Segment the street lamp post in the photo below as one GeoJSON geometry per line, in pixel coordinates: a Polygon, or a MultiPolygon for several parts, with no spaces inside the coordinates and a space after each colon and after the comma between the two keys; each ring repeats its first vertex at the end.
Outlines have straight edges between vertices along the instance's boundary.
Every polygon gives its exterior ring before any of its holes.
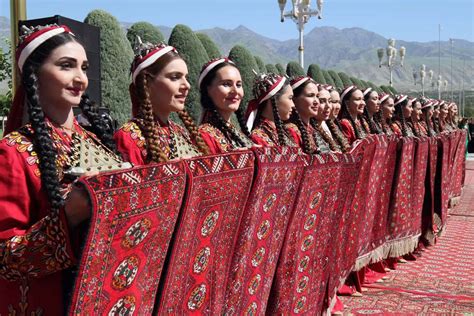
{"type": "Polygon", "coordinates": [[[303,43],[304,29],[304,24],[306,24],[312,16],[317,16],[319,20],[322,18],[322,14],[323,0],[317,0],[317,10],[311,10],[310,5],[311,0],[292,0],[292,9],[286,12],[284,11],[287,0],[278,0],[278,2],[281,14],[281,22],[284,22],[285,17],[289,17],[296,23],[299,34],[299,45],[298,49],[299,53],[299,62],[302,68],[304,68],[304,47],[303,43]]]}
{"type": "MultiPolygon", "coordinates": [[[[418,74],[419,76],[419,83],[421,84],[422,94],[423,98],[424,96],[424,86],[426,74],[426,67],[423,63],[419,71],[419,74],[414,68],[413,72],[414,84],[416,85],[418,81],[418,74]]],[[[431,81],[433,75],[433,71],[431,69],[428,73],[428,75],[431,81]]]]}
{"type": "Polygon", "coordinates": [[[390,78],[389,82],[390,86],[393,86],[393,69],[399,66],[403,68],[403,64],[406,53],[406,48],[402,46],[399,50],[399,60],[396,59],[397,53],[395,46],[395,39],[388,39],[388,45],[386,49],[380,48],[377,51],[379,62],[379,67],[387,66],[389,70],[390,78]],[[387,56],[387,61],[383,63],[384,53],[385,51],[387,56]]]}

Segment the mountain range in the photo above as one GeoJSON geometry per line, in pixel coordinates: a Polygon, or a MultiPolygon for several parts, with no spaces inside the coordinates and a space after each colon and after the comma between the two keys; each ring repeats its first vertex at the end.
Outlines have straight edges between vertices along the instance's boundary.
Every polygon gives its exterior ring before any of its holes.
{"type": "MultiPolygon", "coordinates": [[[[373,32],[357,27],[341,29],[333,27],[316,27],[306,33],[304,39],[305,51],[305,66],[315,63],[324,69],[342,71],[352,76],[381,85],[388,85],[389,73],[387,67],[379,68],[376,49],[387,47],[387,38],[373,32]]],[[[407,47],[404,68],[397,67],[394,71],[394,87],[400,91],[408,91],[421,90],[419,85],[415,86],[412,73],[414,69],[418,71],[421,65],[425,64],[428,70],[432,69],[437,80],[439,61],[443,81],[448,80],[448,89],[450,89],[451,73],[451,57],[452,59],[452,78],[454,90],[460,90],[464,76],[464,88],[470,90],[474,89],[474,42],[455,38],[452,47],[449,41],[414,42],[397,40],[396,45],[397,50],[400,46],[407,47]]],[[[207,34],[219,47],[223,55],[227,54],[234,45],[239,44],[244,46],[254,54],[259,56],[267,63],[280,63],[285,66],[288,61],[298,61],[298,39],[281,41],[265,37],[241,25],[232,30],[216,28],[194,31],[207,34]]],[[[10,23],[8,19],[0,16],[0,38],[9,36],[10,23]]],[[[165,26],[157,26],[167,39],[173,29],[165,26]]],[[[425,85],[425,90],[434,90],[426,78],[425,85]]],[[[121,22],[122,27],[126,30],[132,23],[121,22]]],[[[1,40],[0,47],[5,47],[5,43],[1,40]]]]}

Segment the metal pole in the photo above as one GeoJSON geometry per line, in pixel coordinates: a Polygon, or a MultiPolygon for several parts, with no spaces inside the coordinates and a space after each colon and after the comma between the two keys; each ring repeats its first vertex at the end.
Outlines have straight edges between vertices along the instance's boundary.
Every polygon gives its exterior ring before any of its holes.
{"type": "Polygon", "coordinates": [[[303,42],[304,30],[303,21],[299,20],[298,24],[299,32],[299,36],[300,44],[298,49],[299,51],[299,61],[302,68],[304,69],[304,47],[303,42]]]}
{"type": "Polygon", "coordinates": [[[439,49],[438,68],[438,75],[442,74],[441,73],[440,68],[441,68],[440,64],[441,66],[441,60],[440,62],[441,58],[441,24],[439,24],[439,39],[438,43],[439,49]]]}
{"type": "Polygon", "coordinates": [[[392,82],[393,78],[392,72],[392,68],[393,67],[389,66],[390,79],[389,83],[390,87],[393,87],[393,80],[392,82]]]}
{"type": "Polygon", "coordinates": [[[424,80],[421,80],[422,95],[423,98],[424,96],[424,80]]]}
{"type": "Polygon", "coordinates": [[[451,70],[450,68],[451,76],[450,74],[451,78],[451,101],[452,103],[454,99],[453,88],[453,44],[454,40],[451,38],[450,37],[451,51],[451,70]]]}
{"type": "Polygon", "coordinates": [[[18,24],[19,20],[26,20],[26,0],[10,0],[10,6],[11,36],[11,40],[12,54],[11,52],[12,60],[12,94],[14,95],[18,87],[20,79],[17,69],[17,65],[15,56],[15,52],[14,50],[18,43],[19,39],[18,24]]]}

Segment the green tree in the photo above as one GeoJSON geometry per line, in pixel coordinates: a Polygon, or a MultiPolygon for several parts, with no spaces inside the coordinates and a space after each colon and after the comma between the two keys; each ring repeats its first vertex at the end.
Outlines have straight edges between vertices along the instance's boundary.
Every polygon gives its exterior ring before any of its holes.
{"type": "Polygon", "coordinates": [[[338,74],[343,83],[344,87],[349,87],[347,86],[353,85],[353,83],[349,77],[348,75],[343,72],[339,72],[338,74]]]}
{"type": "Polygon", "coordinates": [[[326,84],[326,81],[324,76],[320,68],[317,64],[311,64],[308,68],[307,75],[320,84],[326,84]]]}
{"type": "Polygon", "coordinates": [[[373,83],[369,81],[367,83],[371,88],[379,93],[383,92],[381,88],[380,90],[380,87],[377,86],[373,83]]]}
{"type": "Polygon", "coordinates": [[[286,74],[290,77],[305,76],[305,72],[304,70],[298,62],[294,61],[290,61],[287,65],[286,70],[286,74]]]}
{"type": "Polygon", "coordinates": [[[264,63],[261,57],[255,55],[254,58],[256,63],[258,67],[258,72],[262,73],[266,73],[266,68],[264,63]]]}
{"type": "Polygon", "coordinates": [[[275,64],[275,66],[278,72],[277,73],[281,75],[285,75],[286,74],[285,69],[280,63],[276,63],[278,64],[275,64]]]}
{"type": "Polygon", "coordinates": [[[389,87],[385,85],[381,85],[380,88],[383,92],[390,94],[392,94],[392,92],[389,87]]]}
{"type": "Polygon", "coordinates": [[[241,105],[245,111],[249,100],[253,99],[252,89],[255,78],[255,73],[254,75],[253,70],[257,71],[258,67],[255,60],[249,50],[247,50],[244,46],[236,45],[231,50],[229,54],[229,58],[234,61],[238,68],[239,68],[243,83],[244,93],[244,97],[241,103],[241,105]]]}
{"type": "Polygon", "coordinates": [[[205,49],[209,58],[209,59],[213,59],[221,57],[222,55],[218,47],[215,43],[207,34],[201,33],[196,33],[196,35],[201,42],[205,49]]]}
{"type": "Polygon", "coordinates": [[[389,90],[390,90],[393,95],[399,94],[398,93],[398,91],[392,86],[387,86],[389,90]]]}
{"type": "Polygon", "coordinates": [[[350,77],[350,79],[354,85],[356,85],[359,89],[364,90],[363,84],[362,83],[359,79],[354,77],[350,77]]]}
{"type": "Polygon", "coordinates": [[[188,95],[186,103],[186,109],[196,122],[198,122],[202,109],[200,102],[199,86],[197,87],[198,78],[203,65],[208,62],[210,58],[201,42],[193,31],[187,26],[178,23],[173,29],[169,39],[169,45],[175,47],[187,64],[189,81],[191,85],[191,89],[188,95]]]}
{"type": "Polygon", "coordinates": [[[10,42],[7,38],[5,41],[9,49],[5,53],[1,47],[0,50],[0,82],[7,81],[7,85],[8,89],[5,95],[0,95],[0,116],[7,116],[11,107],[12,99],[12,76],[11,53],[11,47],[10,42]]]}
{"type": "Polygon", "coordinates": [[[94,10],[89,13],[85,19],[86,23],[99,27],[101,34],[100,38],[101,80],[102,105],[110,109],[112,117],[116,119],[120,125],[131,117],[131,103],[128,90],[130,82],[130,66],[133,59],[133,51],[117,19],[110,14],[102,10],[94,10]]]}
{"type": "Polygon", "coordinates": [[[131,45],[132,49],[134,48],[137,36],[139,36],[143,42],[149,42],[154,44],[165,41],[164,37],[160,30],[149,22],[145,22],[141,21],[142,22],[137,22],[132,25],[127,31],[127,38],[131,45]]]}
{"type": "Polygon", "coordinates": [[[334,86],[335,86],[335,83],[331,76],[328,72],[327,70],[321,70],[327,84],[334,86]]]}
{"type": "Polygon", "coordinates": [[[328,70],[328,73],[331,77],[333,79],[335,88],[339,89],[339,90],[343,88],[344,85],[338,74],[333,70],[328,70]]]}
{"type": "Polygon", "coordinates": [[[266,67],[266,72],[269,73],[275,73],[275,74],[279,73],[276,67],[272,64],[268,64],[264,67],[266,67]]]}

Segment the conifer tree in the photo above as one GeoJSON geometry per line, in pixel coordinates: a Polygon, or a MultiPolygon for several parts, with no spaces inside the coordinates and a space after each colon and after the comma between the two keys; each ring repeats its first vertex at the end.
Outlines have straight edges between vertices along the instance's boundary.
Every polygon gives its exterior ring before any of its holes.
{"type": "Polygon", "coordinates": [[[279,73],[276,67],[272,64],[268,64],[264,67],[266,67],[266,72],[269,73],[275,73],[275,74],[279,73]]]}
{"type": "Polygon", "coordinates": [[[121,28],[117,19],[105,11],[101,10],[94,10],[89,13],[85,19],[85,23],[99,27],[101,34],[100,38],[101,82],[102,106],[106,107],[110,109],[111,115],[121,125],[131,117],[131,103],[129,93],[129,86],[131,82],[130,69],[131,64],[134,55],[130,44],[121,28]]]}
{"type": "Polygon", "coordinates": [[[262,59],[258,56],[254,56],[256,64],[257,64],[258,68],[260,73],[264,73],[266,72],[266,68],[264,63],[262,59]]]}
{"type": "Polygon", "coordinates": [[[132,50],[135,44],[136,38],[138,35],[143,42],[149,42],[155,44],[161,42],[165,42],[164,37],[160,30],[149,22],[135,22],[127,31],[127,38],[131,45],[132,50]]]}
{"type": "Polygon", "coordinates": [[[218,47],[215,43],[207,34],[201,33],[196,33],[196,35],[201,42],[205,49],[209,58],[212,59],[222,57],[222,55],[218,47]]]}
{"type": "Polygon", "coordinates": [[[336,72],[332,70],[327,71],[332,78],[335,84],[335,88],[340,89],[342,89],[344,85],[342,81],[337,73],[338,72],[336,72]]]}
{"type": "Polygon", "coordinates": [[[178,23],[173,29],[168,42],[171,46],[175,47],[187,65],[188,71],[188,80],[192,86],[186,100],[186,110],[191,115],[197,124],[202,110],[200,103],[199,87],[197,85],[199,76],[202,66],[210,60],[204,47],[194,32],[187,26],[178,23]]]}
{"type": "Polygon", "coordinates": [[[287,65],[286,70],[286,74],[290,77],[305,76],[305,72],[304,70],[298,62],[294,61],[290,61],[287,65]]]}
{"type": "Polygon", "coordinates": [[[277,73],[281,75],[285,75],[286,73],[285,69],[280,63],[276,63],[278,64],[275,64],[275,66],[278,72],[277,73]]]}
{"type": "Polygon", "coordinates": [[[343,72],[339,72],[338,74],[343,83],[344,87],[349,87],[347,86],[353,85],[353,83],[349,77],[348,75],[343,72]]]}
{"type": "Polygon", "coordinates": [[[308,70],[307,75],[320,84],[326,84],[326,81],[324,76],[320,68],[317,64],[311,64],[308,68],[308,70]]]}
{"type": "Polygon", "coordinates": [[[325,79],[326,83],[330,85],[335,86],[335,82],[334,81],[330,75],[327,70],[321,70],[325,79]]]}

